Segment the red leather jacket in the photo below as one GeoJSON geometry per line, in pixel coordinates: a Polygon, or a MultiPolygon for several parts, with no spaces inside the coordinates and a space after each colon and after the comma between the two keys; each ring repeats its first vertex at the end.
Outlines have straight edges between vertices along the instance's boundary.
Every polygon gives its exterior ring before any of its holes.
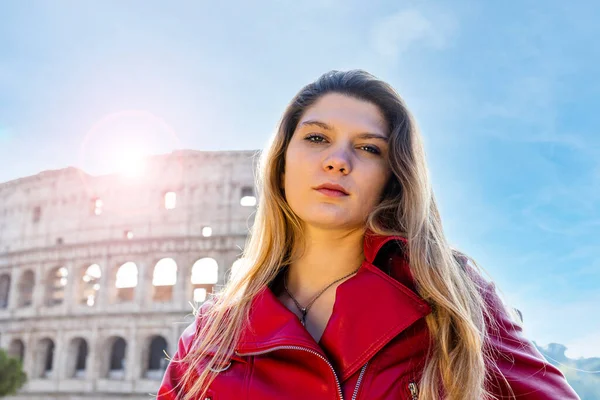
{"type": "MultiPolygon", "coordinates": [[[[333,312],[318,344],[300,323],[299,319],[280,302],[269,288],[265,288],[254,300],[250,314],[250,329],[245,328],[229,367],[218,374],[204,400],[245,399],[275,400],[360,399],[377,400],[418,399],[418,386],[429,344],[428,330],[424,317],[431,312],[431,307],[416,294],[406,258],[394,238],[404,242],[405,238],[365,235],[364,246],[365,261],[355,276],[343,282],[337,289],[333,312]]],[[[491,343],[497,354],[497,364],[518,400],[558,399],[563,400],[579,399],[558,369],[547,363],[531,342],[523,336],[521,328],[510,319],[495,292],[494,284],[485,283],[483,294],[500,327],[500,335],[492,334],[491,343]]],[[[158,395],[159,400],[174,400],[180,398],[177,386],[184,364],[171,363],[166,370],[158,395]]],[[[188,352],[199,325],[199,318],[182,333],[174,359],[179,359],[188,352]]],[[[499,398],[508,400],[510,392],[499,373],[493,373],[487,388],[499,398]]]]}

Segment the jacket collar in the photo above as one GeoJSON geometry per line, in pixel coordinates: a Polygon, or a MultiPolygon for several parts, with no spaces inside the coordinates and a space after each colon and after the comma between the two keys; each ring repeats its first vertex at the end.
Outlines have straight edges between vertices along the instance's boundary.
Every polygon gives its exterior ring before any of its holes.
{"type": "Polygon", "coordinates": [[[343,381],[350,377],[391,340],[414,323],[431,312],[430,306],[409,288],[412,284],[408,261],[405,256],[398,256],[399,252],[379,253],[384,245],[392,241],[406,242],[405,238],[398,236],[382,236],[366,231],[364,241],[364,261],[356,275],[340,284],[336,290],[336,298],[332,314],[318,344],[301,324],[298,318],[280,302],[270,288],[266,287],[253,299],[248,323],[243,329],[236,351],[240,355],[268,352],[284,346],[297,346],[307,348],[328,358],[343,381]],[[390,268],[390,276],[372,263],[380,256],[387,256],[383,258],[390,268]],[[404,277],[404,284],[394,277],[404,277]]]}
{"type": "Polygon", "coordinates": [[[400,236],[391,236],[379,235],[369,230],[367,230],[364,237],[363,244],[363,251],[366,261],[372,264],[375,261],[376,257],[384,245],[392,241],[399,242],[403,244],[407,244],[407,238],[400,236]]]}

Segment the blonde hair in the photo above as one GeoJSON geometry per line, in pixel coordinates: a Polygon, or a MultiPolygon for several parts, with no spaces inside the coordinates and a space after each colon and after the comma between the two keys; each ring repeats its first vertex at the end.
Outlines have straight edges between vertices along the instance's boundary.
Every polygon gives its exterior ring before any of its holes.
{"type": "Polygon", "coordinates": [[[448,400],[487,399],[494,398],[486,389],[486,376],[493,361],[486,344],[489,315],[479,286],[457,259],[470,259],[448,245],[442,227],[442,223],[431,187],[422,139],[414,120],[400,96],[390,85],[361,70],[346,71],[330,71],[300,90],[288,105],[268,146],[260,155],[256,180],[259,200],[254,223],[242,254],[247,264],[243,271],[238,272],[212,300],[210,306],[202,307],[201,325],[187,355],[180,360],[186,367],[179,383],[183,388],[183,400],[204,396],[216,373],[210,371],[227,363],[232,356],[242,328],[247,322],[250,303],[260,290],[273,281],[282,267],[293,262],[292,249],[304,245],[302,223],[285,200],[281,187],[287,146],[304,111],[324,94],[334,92],[376,104],[386,119],[390,130],[389,161],[392,175],[378,204],[368,216],[365,227],[378,234],[407,237],[408,257],[419,295],[433,307],[426,319],[431,341],[420,385],[420,400],[438,400],[442,392],[448,400]]]}

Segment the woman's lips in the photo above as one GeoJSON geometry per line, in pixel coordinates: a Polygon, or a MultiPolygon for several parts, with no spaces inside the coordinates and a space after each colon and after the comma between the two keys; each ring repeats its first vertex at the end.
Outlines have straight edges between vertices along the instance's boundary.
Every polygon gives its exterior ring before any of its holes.
{"type": "Polygon", "coordinates": [[[348,195],[340,191],[336,190],[321,188],[323,189],[315,189],[319,192],[327,196],[332,197],[341,197],[346,196],[348,195]]]}

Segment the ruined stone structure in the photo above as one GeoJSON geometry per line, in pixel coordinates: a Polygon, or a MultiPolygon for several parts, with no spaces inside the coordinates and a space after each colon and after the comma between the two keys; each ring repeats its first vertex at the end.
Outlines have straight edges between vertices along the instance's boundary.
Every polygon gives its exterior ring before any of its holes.
{"type": "Polygon", "coordinates": [[[173,355],[178,337],[193,318],[191,303],[202,303],[217,285],[224,283],[242,252],[255,211],[254,171],[257,151],[225,152],[180,151],[149,158],[142,174],[136,178],[117,175],[91,176],[75,168],[50,171],[0,184],[0,346],[23,361],[29,382],[14,399],[149,399],[156,393],[167,361],[163,352],[173,355]]]}

